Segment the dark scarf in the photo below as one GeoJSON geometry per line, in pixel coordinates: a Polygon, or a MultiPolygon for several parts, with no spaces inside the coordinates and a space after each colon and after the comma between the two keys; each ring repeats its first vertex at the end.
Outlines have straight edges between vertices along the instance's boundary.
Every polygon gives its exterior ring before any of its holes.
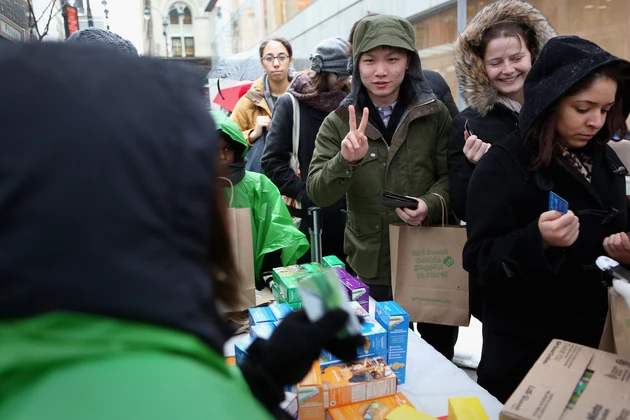
{"type": "Polygon", "coordinates": [[[297,99],[322,112],[328,114],[338,108],[341,102],[347,95],[344,91],[338,89],[324,92],[317,92],[312,84],[311,79],[304,73],[297,73],[293,81],[287,91],[297,99]]]}
{"type": "MultiPolygon", "coordinates": [[[[246,160],[241,160],[233,163],[229,166],[229,172],[223,176],[228,179],[232,182],[232,185],[236,186],[243,179],[245,175],[245,168],[246,160]]],[[[230,187],[230,183],[223,179],[219,179],[222,188],[226,188],[230,187]]]]}
{"type": "Polygon", "coordinates": [[[391,145],[392,139],[404,113],[407,109],[410,102],[410,88],[406,77],[401,84],[397,101],[388,123],[387,128],[382,120],[378,111],[369,96],[366,88],[362,84],[357,97],[357,104],[360,111],[366,106],[369,110],[369,120],[378,130],[383,136],[388,145],[391,145]]]}

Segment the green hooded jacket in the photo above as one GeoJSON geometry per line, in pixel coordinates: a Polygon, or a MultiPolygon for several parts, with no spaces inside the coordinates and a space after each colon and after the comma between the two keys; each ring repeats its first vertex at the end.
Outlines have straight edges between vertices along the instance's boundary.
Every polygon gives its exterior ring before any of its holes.
{"type": "MultiPolygon", "coordinates": [[[[427,223],[440,224],[442,211],[439,195],[449,202],[447,162],[447,141],[451,124],[451,117],[446,107],[434,95],[423,76],[420,61],[415,45],[414,30],[407,20],[395,16],[377,15],[363,19],[356,29],[353,40],[353,62],[358,63],[361,54],[379,46],[391,46],[409,50],[411,59],[406,74],[407,84],[413,87],[413,97],[403,114],[389,146],[376,127],[369,122],[365,134],[368,138],[369,149],[363,160],[351,166],[341,155],[341,143],[349,131],[349,105],[357,103],[357,94],[362,86],[358,65],[354,65],[352,91],[339,108],[325,119],[319,130],[307,180],[307,194],[319,206],[330,206],[346,194],[348,211],[344,247],[349,263],[368,284],[391,285],[390,264],[389,224],[403,222],[393,209],[386,208],[381,203],[381,196],[384,190],[422,199],[429,208],[427,223]]],[[[362,110],[356,108],[357,125],[361,120],[362,110]]]]}
{"type": "Polygon", "coordinates": [[[136,420],[140,419],[167,420],[179,419],[198,420],[213,418],[228,419],[270,419],[270,415],[251,393],[238,368],[226,365],[224,358],[192,335],[179,331],[104,317],[66,312],[58,312],[21,320],[0,322],[0,420],[136,420]]]}
{"type": "MultiPolygon", "coordinates": [[[[277,187],[263,174],[245,171],[243,178],[233,186],[233,194],[230,187],[225,188],[226,197],[229,207],[236,208],[249,208],[251,212],[251,220],[254,250],[254,267],[256,279],[260,280],[264,255],[281,249],[281,259],[284,266],[293,264],[308,251],[310,245],[305,235],[297,229],[277,187]]],[[[224,114],[216,111],[210,112],[218,128],[226,134],[234,141],[246,147],[239,159],[244,159],[249,147],[238,125],[224,114]]]]}

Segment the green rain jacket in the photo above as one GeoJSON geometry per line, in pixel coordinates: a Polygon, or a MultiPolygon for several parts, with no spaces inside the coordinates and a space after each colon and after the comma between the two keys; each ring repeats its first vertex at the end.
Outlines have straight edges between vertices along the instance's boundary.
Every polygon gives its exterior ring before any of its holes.
{"type": "Polygon", "coordinates": [[[162,420],[184,419],[188,420],[223,419],[270,419],[270,415],[251,393],[238,368],[226,365],[224,358],[194,336],[180,331],[108,318],[67,312],[57,312],[23,320],[0,323],[0,420],[137,420],[141,419],[162,420]]]}
{"type": "MultiPolygon", "coordinates": [[[[286,266],[294,263],[308,251],[309,243],[305,235],[297,229],[277,187],[263,174],[246,171],[240,182],[234,184],[233,195],[230,187],[225,188],[228,205],[233,208],[249,208],[251,212],[251,220],[254,250],[254,267],[257,281],[260,279],[264,255],[282,249],[281,256],[282,264],[286,266]]],[[[212,115],[218,128],[226,134],[234,141],[246,147],[239,158],[243,160],[249,147],[238,125],[222,113],[211,110],[212,115]]]]}
{"type": "MultiPolygon", "coordinates": [[[[319,130],[307,180],[307,192],[312,201],[321,206],[331,205],[347,194],[347,221],[344,246],[350,264],[367,284],[391,285],[390,262],[389,224],[403,222],[393,209],[386,208],[381,203],[381,196],[384,190],[422,199],[429,207],[428,224],[440,224],[442,212],[439,195],[449,202],[447,162],[447,141],[451,124],[451,117],[445,105],[436,98],[424,78],[415,45],[413,29],[407,20],[394,16],[378,15],[363,19],[357,28],[353,40],[353,62],[358,63],[361,54],[378,46],[392,46],[411,51],[411,60],[406,73],[407,80],[413,86],[414,96],[401,118],[389,146],[375,126],[369,123],[365,133],[368,138],[369,149],[363,160],[351,166],[341,155],[341,143],[349,131],[349,105],[358,103],[356,95],[362,87],[358,65],[354,65],[352,91],[339,108],[325,119],[319,130]]],[[[360,124],[362,110],[356,108],[357,125],[360,124]]]]}

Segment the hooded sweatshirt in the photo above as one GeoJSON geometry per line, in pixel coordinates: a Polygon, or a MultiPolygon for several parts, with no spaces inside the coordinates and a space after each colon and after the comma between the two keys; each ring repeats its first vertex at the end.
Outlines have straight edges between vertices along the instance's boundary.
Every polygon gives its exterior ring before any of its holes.
{"type": "Polygon", "coordinates": [[[419,198],[426,202],[429,210],[426,222],[440,223],[442,211],[439,195],[448,202],[448,177],[446,165],[446,146],[451,120],[447,107],[436,99],[423,75],[419,56],[415,46],[414,29],[405,18],[386,15],[375,15],[363,19],[356,28],[353,41],[353,62],[358,64],[361,54],[379,46],[397,47],[409,51],[410,62],[400,89],[399,100],[405,98],[394,108],[399,117],[390,119],[391,137],[387,142],[386,134],[379,131],[372,113],[365,133],[368,138],[369,150],[361,162],[351,165],[341,155],[341,143],[349,131],[349,105],[355,104],[357,125],[361,122],[362,108],[358,106],[367,96],[360,76],[359,65],[355,65],[353,71],[352,91],[337,110],[325,119],[317,135],[315,149],[307,180],[307,191],[310,198],[320,206],[331,206],[346,194],[348,211],[344,247],[350,264],[365,281],[372,284],[390,285],[389,224],[402,221],[393,209],[386,208],[381,203],[381,196],[384,190],[419,198]]]}
{"type": "Polygon", "coordinates": [[[494,144],[518,128],[518,115],[517,106],[505,106],[507,98],[501,96],[488,78],[480,47],[484,34],[495,24],[506,21],[517,22],[526,27],[536,41],[529,47],[533,63],[547,41],[556,34],[544,15],[530,3],[519,0],[500,0],[491,3],[480,10],[470,22],[454,43],[454,63],[462,96],[469,106],[453,119],[448,150],[449,178],[453,211],[460,219],[466,220],[466,200],[468,187],[475,165],[468,161],[463,152],[464,142],[464,124],[468,120],[474,134],[478,136],[482,141],[494,144]]]}
{"type": "Polygon", "coordinates": [[[248,145],[238,125],[224,114],[216,111],[210,111],[212,116],[218,128],[231,138],[233,142],[246,146],[239,159],[231,166],[230,177],[233,185],[224,182],[226,195],[229,207],[236,208],[248,208],[251,212],[251,222],[254,250],[254,271],[258,285],[262,288],[262,269],[265,256],[276,251],[281,250],[281,261],[284,266],[293,264],[309,250],[309,244],[305,235],[297,229],[276,186],[265,175],[244,170],[243,159],[248,150],[248,145]]]}
{"type": "Polygon", "coordinates": [[[253,398],[239,373],[226,367],[221,353],[229,333],[214,303],[214,292],[206,264],[211,248],[209,227],[211,192],[215,184],[216,145],[207,142],[215,128],[207,113],[198,78],[185,70],[161,62],[119,53],[110,48],[65,44],[0,44],[0,122],[3,128],[0,158],[0,333],[0,419],[138,419],[206,418],[209,412],[224,418],[265,418],[265,412],[253,398]]]}

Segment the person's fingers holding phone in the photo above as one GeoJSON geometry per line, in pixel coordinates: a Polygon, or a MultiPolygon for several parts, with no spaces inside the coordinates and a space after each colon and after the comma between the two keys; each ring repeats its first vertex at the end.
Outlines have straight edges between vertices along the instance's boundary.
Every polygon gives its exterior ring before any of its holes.
{"type": "Polygon", "coordinates": [[[413,226],[420,226],[428,214],[428,207],[424,200],[413,197],[408,197],[414,199],[418,202],[418,206],[416,209],[406,208],[396,208],[395,210],[399,217],[406,223],[413,226]]]}
{"type": "Polygon", "coordinates": [[[470,135],[466,132],[464,132],[465,142],[463,149],[464,154],[469,161],[474,164],[477,164],[483,155],[487,152],[491,145],[488,143],[484,142],[475,135],[470,135]]]}
{"type": "Polygon", "coordinates": [[[538,225],[544,248],[553,247],[569,247],[576,241],[579,235],[579,219],[570,209],[565,215],[555,210],[551,210],[541,214],[539,218],[538,225]]]}

